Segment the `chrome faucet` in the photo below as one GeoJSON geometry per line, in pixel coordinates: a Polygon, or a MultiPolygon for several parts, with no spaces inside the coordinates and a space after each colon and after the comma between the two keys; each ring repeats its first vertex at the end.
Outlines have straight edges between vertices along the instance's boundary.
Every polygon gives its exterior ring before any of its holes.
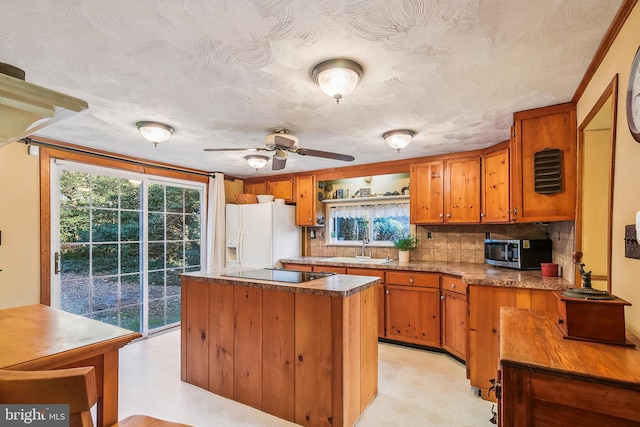
{"type": "MultiPolygon", "coordinates": [[[[362,255],[359,257],[364,258],[371,258],[371,251],[370,253],[368,257],[367,257],[365,253],[367,243],[368,244],[369,244],[369,240],[368,236],[364,235],[363,234],[362,243],[362,255]]],[[[358,257],[357,252],[356,253],[356,257],[358,257]]]]}

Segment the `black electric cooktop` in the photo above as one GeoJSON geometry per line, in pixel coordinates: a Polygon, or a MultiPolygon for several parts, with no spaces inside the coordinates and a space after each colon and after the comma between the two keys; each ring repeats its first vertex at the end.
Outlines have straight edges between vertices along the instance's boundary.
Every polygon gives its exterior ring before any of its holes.
{"type": "Polygon", "coordinates": [[[254,270],[248,270],[235,272],[231,272],[220,275],[226,277],[230,277],[261,280],[294,283],[301,283],[323,278],[334,274],[333,273],[311,272],[290,270],[268,269],[258,269],[254,270]]]}

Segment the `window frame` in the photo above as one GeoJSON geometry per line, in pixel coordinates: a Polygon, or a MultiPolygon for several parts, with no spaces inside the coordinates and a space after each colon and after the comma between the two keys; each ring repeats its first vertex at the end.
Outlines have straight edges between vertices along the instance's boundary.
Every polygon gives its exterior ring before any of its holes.
{"type": "MultiPolygon", "coordinates": [[[[340,241],[335,238],[331,237],[333,223],[331,215],[331,207],[356,206],[368,206],[376,205],[380,206],[407,203],[407,216],[410,216],[410,196],[386,196],[382,197],[378,197],[343,199],[332,199],[324,200],[325,208],[325,217],[327,218],[325,234],[325,246],[344,247],[362,246],[363,240],[340,241]]],[[[369,241],[365,246],[372,247],[393,247],[393,242],[389,241],[377,241],[373,239],[374,232],[373,221],[373,215],[369,219],[370,226],[368,228],[368,233],[369,241]]],[[[409,222],[410,234],[415,234],[415,225],[409,222]]]]}

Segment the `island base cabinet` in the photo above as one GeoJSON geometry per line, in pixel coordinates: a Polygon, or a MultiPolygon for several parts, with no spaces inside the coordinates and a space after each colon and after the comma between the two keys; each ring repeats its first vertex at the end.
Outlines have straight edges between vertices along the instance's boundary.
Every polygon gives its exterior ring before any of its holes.
{"type": "Polygon", "coordinates": [[[498,374],[500,307],[514,307],[545,311],[557,312],[557,302],[552,290],[545,290],[522,288],[499,287],[480,285],[469,285],[468,292],[469,318],[468,322],[469,332],[469,346],[467,362],[467,372],[471,385],[479,389],[482,399],[496,401],[495,394],[489,394],[490,380],[497,380],[498,374]]]}
{"type": "Polygon", "coordinates": [[[377,319],[376,288],[372,286],[361,292],[345,297],[338,297],[226,284],[187,277],[182,277],[182,321],[181,376],[182,380],[218,394],[304,426],[353,426],[377,394],[378,386],[377,319]]]}

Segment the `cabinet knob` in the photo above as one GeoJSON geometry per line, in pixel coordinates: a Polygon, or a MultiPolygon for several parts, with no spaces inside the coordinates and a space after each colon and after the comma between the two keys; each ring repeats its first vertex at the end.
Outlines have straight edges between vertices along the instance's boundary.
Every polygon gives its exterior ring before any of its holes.
{"type": "Polygon", "coordinates": [[[390,293],[388,289],[384,291],[386,292],[384,293],[389,294],[390,293]]]}
{"type": "Polygon", "coordinates": [[[455,283],[451,283],[451,288],[455,288],[456,286],[456,284],[455,283]]]}
{"type": "Polygon", "coordinates": [[[414,283],[414,278],[412,277],[409,278],[409,283],[414,283]]]}
{"type": "Polygon", "coordinates": [[[443,214],[439,214],[439,217],[442,218],[443,218],[443,214]]]}
{"type": "Polygon", "coordinates": [[[446,217],[449,218],[451,217],[451,214],[447,214],[446,217]]]}
{"type": "Polygon", "coordinates": [[[481,218],[484,218],[485,216],[484,212],[483,214],[482,212],[480,215],[481,218]]]}

